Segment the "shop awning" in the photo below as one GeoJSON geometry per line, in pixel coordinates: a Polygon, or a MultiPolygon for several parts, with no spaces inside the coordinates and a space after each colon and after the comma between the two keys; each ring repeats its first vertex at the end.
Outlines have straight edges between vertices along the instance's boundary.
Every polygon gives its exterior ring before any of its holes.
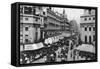
{"type": "Polygon", "coordinates": [[[95,53],[95,47],[93,45],[87,44],[83,44],[79,46],[75,49],[77,50],[84,51],[88,52],[95,53]]]}
{"type": "Polygon", "coordinates": [[[40,43],[32,44],[25,45],[25,50],[34,50],[39,49],[44,47],[43,43],[41,41],[40,43]]]}

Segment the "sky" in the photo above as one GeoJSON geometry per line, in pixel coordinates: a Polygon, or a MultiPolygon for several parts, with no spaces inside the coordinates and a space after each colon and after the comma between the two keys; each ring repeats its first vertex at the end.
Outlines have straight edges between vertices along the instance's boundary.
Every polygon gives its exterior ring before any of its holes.
{"type": "MultiPolygon", "coordinates": [[[[65,13],[66,13],[68,19],[71,20],[76,20],[77,23],[80,24],[80,16],[84,14],[84,9],[80,9],[72,8],[64,8],[65,9],[65,13]]],[[[59,12],[59,13],[63,13],[63,8],[56,8],[58,7],[54,8],[53,9],[53,10],[59,12]]]]}

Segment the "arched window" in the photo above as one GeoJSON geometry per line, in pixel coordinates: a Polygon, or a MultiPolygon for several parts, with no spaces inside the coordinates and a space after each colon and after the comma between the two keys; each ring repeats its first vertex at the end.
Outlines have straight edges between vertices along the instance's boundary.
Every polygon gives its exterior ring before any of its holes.
{"type": "Polygon", "coordinates": [[[88,18],[84,18],[85,22],[87,19],[88,18]]]}
{"type": "Polygon", "coordinates": [[[95,35],[93,35],[93,41],[95,41],[95,35]]]}
{"type": "Polygon", "coordinates": [[[91,36],[89,36],[89,43],[91,43],[91,36]]]}
{"type": "Polygon", "coordinates": [[[95,20],[95,17],[93,17],[93,20],[95,20]]]}
{"type": "Polygon", "coordinates": [[[88,19],[91,20],[91,18],[88,19]]]}
{"type": "Polygon", "coordinates": [[[91,31],[91,27],[89,27],[89,31],[91,31]]]}
{"type": "Polygon", "coordinates": [[[87,36],[85,34],[85,43],[87,43],[87,36]]]}
{"type": "Polygon", "coordinates": [[[95,27],[93,27],[93,31],[95,31],[95,27]]]}
{"type": "Polygon", "coordinates": [[[85,27],[85,31],[87,31],[87,27],[85,27]]]}

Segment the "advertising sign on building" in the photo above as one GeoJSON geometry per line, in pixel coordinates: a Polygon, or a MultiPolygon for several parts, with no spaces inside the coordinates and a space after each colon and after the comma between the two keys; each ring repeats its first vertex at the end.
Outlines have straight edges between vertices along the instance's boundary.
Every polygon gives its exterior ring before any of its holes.
{"type": "Polygon", "coordinates": [[[41,48],[44,47],[43,43],[39,43],[35,44],[31,44],[25,45],[25,50],[36,50],[41,48]]]}

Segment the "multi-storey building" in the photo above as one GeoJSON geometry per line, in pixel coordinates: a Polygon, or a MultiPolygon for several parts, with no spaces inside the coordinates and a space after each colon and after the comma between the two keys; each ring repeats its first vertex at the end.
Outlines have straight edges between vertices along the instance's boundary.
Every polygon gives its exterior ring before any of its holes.
{"type": "Polygon", "coordinates": [[[69,23],[65,13],[65,11],[64,9],[62,14],[61,14],[57,12],[55,12],[49,7],[32,6],[25,5],[21,5],[20,8],[20,41],[21,45],[26,44],[32,44],[37,42],[41,40],[42,39],[43,39],[59,35],[63,33],[64,32],[70,31],[69,30],[69,23]]]}
{"type": "Polygon", "coordinates": [[[21,5],[20,8],[20,43],[25,44],[30,44],[35,42],[41,39],[42,35],[41,31],[41,27],[42,29],[44,24],[43,19],[45,16],[46,15],[42,8],[42,7],[33,6],[21,5]]]}
{"type": "Polygon", "coordinates": [[[47,9],[47,19],[44,20],[46,21],[45,24],[46,25],[45,30],[46,36],[44,37],[48,37],[46,38],[58,35],[60,35],[62,32],[69,31],[69,25],[68,20],[65,16],[65,12],[62,14],[55,12],[51,9],[51,7],[50,7],[48,8],[47,9]]]}
{"type": "Polygon", "coordinates": [[[81,38],[82,42],[87,43],[93,43],[94,45],[95,41],[95,10],[93,9],[86,9],[85,8],[84,13],[80,18],[81,18],[80,29],[81,27],[81,38]]]}

